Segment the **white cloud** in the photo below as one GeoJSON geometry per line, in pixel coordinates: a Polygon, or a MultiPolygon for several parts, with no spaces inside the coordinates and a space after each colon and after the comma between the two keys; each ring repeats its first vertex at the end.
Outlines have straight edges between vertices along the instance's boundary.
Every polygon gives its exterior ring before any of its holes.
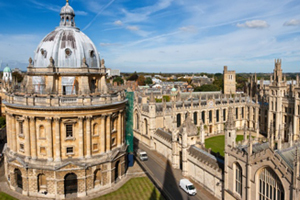
{"type": "Polygon", "coordinates": [[[127,26],[126,29],[133,31],[138,31],[139,29],[139,27],[135,26],[127,26]]]}
{"type": "Polygon", "coordinates": [[[197,28],[194,26],[183,26],[185,27],[181,27],[178,29],[184,32],[197,33],[197,28]]]}
{"type": "Polygon", "coordinates": [[[84,16],[88,15],[88,13],[84,11],[75,11],[75,14],[78,15],[84,16]]]}
{"type": "Polygon", "coordinates": [[[242,24],[239,23],[235,26],[242,28],[265,28],[269,27],[269,26],[267,22],[263,20],[254,20],[250,21],[246,21],[246,22],[242,24]]]}
{"type": "Polygon", "coordinates": [[[122,26],[123,24],[121,20],[118,20],[114,22],[115,25],[122,26]]]}
{"type": "Polygon", "coordinates": [[[100,43],[100,46],[104,47],[113,46],[120,46],[120,44],[116,43],[100,43]]]}
{"type": "Polygon", "coordinates": [[[282,25],[286,26],[299,26],[300,24],[300,20],[298,19],[292,19],[288,21],[287,21],[282,25]]]}

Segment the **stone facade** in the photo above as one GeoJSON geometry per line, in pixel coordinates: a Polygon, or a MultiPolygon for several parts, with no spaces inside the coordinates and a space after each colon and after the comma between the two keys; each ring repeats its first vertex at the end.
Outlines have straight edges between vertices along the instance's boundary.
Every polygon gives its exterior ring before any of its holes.
{"type": "MultiPolygon", "coordinates": [[[[81,44],[76,35],[71,34],[76,28],[73,23],[64,25],[61,20],[61,25],[55,31],[70,35],[67,38],[63,37],[58,40],[54,39],[55,32],[51,33],[41,42],[36,53],[44,56],[36,55],[35,59],[39,61],[33,62],[30,58],[26,75],[22,83],[23,87],[7,91],[4,98],[7,126],[7,144],[5,152],[5,175],[8,181],[10,188],[29,196],[63,199],[69,194],[78,197],[82,197],[96,191],[111,187],[120,179],[124,177],[126,168],[126,152],[127,146],[125,142],[125,112],[126,100],[124,91],[109,90],[106,84],[106,70],[103,59],[100,65],[100,58],[95,58],[98,54],[92,45],[81,44]],[[85,56],[89,56],[92,58],[82,60],[82,64],[78,67],[78,63],[71,61],[73,57],[67,58],[80,44],[83,48],[78,50],[85,56]],[[56,58],[49,57],[51,44],[55,47],[61,43],[66,45],[59,45],[60,49],[56,58]],[[49,65],[45,67],[41,65],[48,62],[45,58],[49,58],[49,65]],[[41,50],[40,46],[50,48],[41,50]],[[63,40],[69,40],[71,37],[72,42],[63,40]],[[61,67],[58,63],[64,63],[61,67]],[[61,56],[59,53],[67,54],[61,56]]],[[[62,18],[75,16],[74,12],[67,2],[61,13],[62,18]]]]}
{"type": "Polygon", "coordinates": [[[223,90],[224,94],[235,94],[236,92],[236,76],[235,71],[229,71],[227,66],[224,66],[223,75],[224,86],[223,90]]]}

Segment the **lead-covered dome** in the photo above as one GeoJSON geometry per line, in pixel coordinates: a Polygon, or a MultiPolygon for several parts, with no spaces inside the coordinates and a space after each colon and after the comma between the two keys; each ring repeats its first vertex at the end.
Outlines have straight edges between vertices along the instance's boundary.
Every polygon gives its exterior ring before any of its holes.
{"type": "Polygon", "coordinates": [[[75,14],[73,9],[67,1],[66,5],[61,9],[61,13],[60,26],[46,36],[40,43],[37,48],[35,52],[34,63],[34,67],[41,68],[50,66],[50,60],[53,60],[55,67],[64,68],[78,68],[82,66],[84,61],[87,66],[91,68],[100,68],[100,60],[98,52],[95,46],[91,40],[75,26],[75,19],[74,21],[75,14]]]}

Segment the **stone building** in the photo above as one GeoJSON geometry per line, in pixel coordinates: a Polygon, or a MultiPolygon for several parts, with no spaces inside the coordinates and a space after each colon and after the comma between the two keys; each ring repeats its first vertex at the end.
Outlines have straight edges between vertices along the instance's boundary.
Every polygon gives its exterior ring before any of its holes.
{"type": "Polygon", "coordinates": [[[59,199],[63,199],[71,193],[74,197],[83,197],[93,192],[112,187],[114,183],[124,176],[126,168],[126,152],[127,146],[125,142],[124,125],[126,99],[123,91],[115,91],[109,90],[106,84],[106,71],[104,60],[100,60],[97,50],[92,41],[75,26],[74,11],[67,1],[66,5],[60,11],[60,25],[45,37],[38,46],[35,52],[34,61],[30,57],[26,75],[21,88],[7,91],[4,103],[6,107],[7,131],[7,143],[4,162],[5,170],[5,176],[11,189],[19,191],[24,195],[59,199]]]}
{"type": "Polygon", "coordinates": [[[229,71],[227,66],[224,66],[223,75],[224,86],[223,91],[224,94],[235,94],[236,92],[236,75],[234,70],[230,71],[229,71]]]}

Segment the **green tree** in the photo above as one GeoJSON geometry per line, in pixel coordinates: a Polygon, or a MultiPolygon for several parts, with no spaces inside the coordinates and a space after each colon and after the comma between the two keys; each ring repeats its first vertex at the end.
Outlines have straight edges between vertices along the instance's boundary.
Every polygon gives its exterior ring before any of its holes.
{"type": "Polygon", "coordinates": [[[145,84],[148,85],[149,85],[153,84],[152,79],[149,77],[148,76],[145,80],[145,84]]]}
{"type": "Polygon", "coordinates": [[[1,116],[0,119],[0,128],[4,127],[6,124],[6,118],[1,116]]]}
{"type": "Polygon", "coordinates": [[[208,85],[203,85],[199,87],[195,87],[194,90],[195,91],[220,91],[220,88],[215,85],[211,84],[206,84],[208,85]]]}
{"type": "Polygon", "coordinates": [[[145,85],[145,77],[143,75],[139,75],[141,76],[138,76],[137,82],[139,83],[137,84],[142,86],[145,85]]]}
{"type": "Polygon", "coordinates": [[[124,84],[124,80],[120,77],[117,77],[113,79],[113,82],[117,82],[118,85],[123,85],[124,84]]]}
{"type": "Polygon", "coordinates": [[[127,80],[132,81],[136,81],[138,78],[139,77],[136,71],[132,74],[131,74],[127,80]]]}
{"type": "Polygon", "coordinates": [[[13,72],[12,75],[14,78],[15,76],[18,83],[22,82],[23,78],[23,77],[20,73],[16,72],[13,72]]]}

